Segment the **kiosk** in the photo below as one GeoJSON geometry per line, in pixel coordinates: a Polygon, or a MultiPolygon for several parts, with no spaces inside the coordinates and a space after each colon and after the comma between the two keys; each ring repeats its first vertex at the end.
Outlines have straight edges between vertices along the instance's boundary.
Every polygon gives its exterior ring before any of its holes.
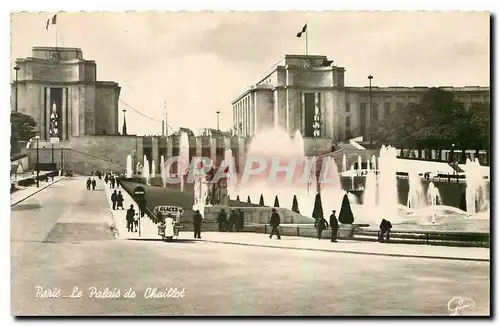
{"type": "Polygon", "coordinates": [[[159,221],[158,226],[158,233],[162,238],[163,240],[170,241],[178,237],[181,226],[180,227],[181,218],[183,211],[182,207],[174,206],[157,206],[153,209],[156,216],[157,216],[159,221]]]}

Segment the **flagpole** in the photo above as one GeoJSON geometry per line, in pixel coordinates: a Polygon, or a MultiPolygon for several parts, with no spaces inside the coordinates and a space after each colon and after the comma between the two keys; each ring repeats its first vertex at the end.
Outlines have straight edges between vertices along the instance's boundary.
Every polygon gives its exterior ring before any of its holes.
{"type": "Polygon", "coordinates": [[[306,56],[308,56],[308,32],[309,28],[307,23],[307,19],[306,21],[306,33],[305,31],[306,37],[305,39],[306,43],[306,56]]]}

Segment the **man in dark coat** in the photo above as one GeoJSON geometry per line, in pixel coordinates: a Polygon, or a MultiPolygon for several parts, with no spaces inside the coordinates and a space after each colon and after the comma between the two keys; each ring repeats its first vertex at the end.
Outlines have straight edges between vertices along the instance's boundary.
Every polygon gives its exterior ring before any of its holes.
{"type": "Polygon", "coordinates": [[[238,231],[243,231],[244,227],[244,214],[242,210],[243,209],[238,209],[238,215],[237,213],[238,218],[237,223],[238,227],[238,231]]]}
{"type": "Polygon", "coordinates": [[[113,210],[117,210],[116,209],[118,198],[118,196],[116,190],[112,193],[111,197],[112,205],[113,210]]]}
{"type": "Polygon", "coordinates": [[[134,206],[131,204],[129,209],[128,209],[126,214],[127,228],[129,232],[132,232],[133,230],[134,221],[135,213],[134,206]]]}
{"type": "MultiPolygon", "coordinates": [[[[117,197],[117,201],[116,208],[119,208],[124,209],[123,205],[124,199],[122,194],[121,191],[119,191],[117,197]]],[[[116,189],[115,192],[116,194],[116,189]]]]}
{"type": "Polygon", "coordinates": [[[230,210],[230,212],[228,224],[228,231],[234,231],[236,228],[237,218],[237,214],[236,210],[230,210]]]}
{"type": "Polygon", "coordinates": [[[272,229],[269,237],[272,238],[272,237],[275,233],[277,235],[277,239],[281,239],[280,232],[279,233],[280,218],[279,214],[275,211],[277,210],[273,208],[272,211],[269,224],[271,225],[272,229]]]}
{"type": "Polygon", "coordinates": [[[380,225],[379,238],[379,242],[384,242],[388,243],[390,231],[392,227],[392,225],[389,220],[383,219],[380,225]]]}
{"type": "Polygon", "coordinates": [[[194,236],[195,239],[201,239],[201,232],[202,216],[199,211],[200,210],[196,210],[193,216],[193,220],[194,236]]]}
{"type": "Polygon", "coordinates": [[[89,177],[86,182],[87,189],[90,190],[91,186],[91,178],[89,177]]]}
{"type": "Polygon", "coordinates": [[[219,232],[223,232],[226,230],[227,224],[227,215],[224,209],[222,209],[219,213],[216,221],[218,224],[218,228],[219,232]]]}
{"type": "Polygon", "coordinates": [[[96,180],[94,179],[92,179],[92,190],[95,190],[96,186],[96,180]]]}
{"type": "Polygon", "coordinates": [[[320,217],[317,221],[316,227],[317,229],[318,239],[321,239],[322,231],[328,228],[328,222],[322,217],[320,217]]]}
{"type": "Polygon", "coordinates": [[[337,212],[334,210],[332,210],[332,214],[330,216],[330,226],[332,230],[331,235],[331,242],[337,242],[337,236],[339,227],[337,219],[335,213],[337,212]]]}

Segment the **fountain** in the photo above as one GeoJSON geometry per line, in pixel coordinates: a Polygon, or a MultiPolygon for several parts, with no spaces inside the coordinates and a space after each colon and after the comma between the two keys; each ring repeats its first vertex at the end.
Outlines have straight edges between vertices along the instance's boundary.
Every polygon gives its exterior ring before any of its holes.
{"type": "Polygon", "coordinates": [[[145,179],[146,184],[149,185],[150,178],[149,165],[149,161],[147,159],[146,155],[144,155],[144,158],[143,163],[144,161],[143,168],[143,176],[145,179]]]}
{"type": "Polygon", "coordinates": [[[340,211],[342,200],[346,192],[342,189],[340,181],[340,177],[338,173],[338,168],[335,161],[332,157],[327,157],[322,166],[319,183],[320,183],[320,191],[322,199],[323,209],[326,216],[334,209],[340,211]]]}
{"type": "Polygon", "coordinates": [[[361,156],[358,156],[358,161],[357,161],[358,163],[358,167],[359,175],[361,175],[362,165],[362,161],[361,156]]]}
{"type": "Polygon", "coordinates": [[[467,213],[472,214],[489,210],[489,202],[487,192],[487,183],[483,177],[482,169],[477,158],[473,162],[469,157],[466,161],[465,167],[464,169],[466,177],[466,201],[467,213]]]}
{"type": "Polygon", "coordinates": [[[342,159],[342,172],[346,172],[347,168],[347,165],[346,156],[347,155],[343,154],[342,159]]]}
{"type": "Polygon", "coordinates": [[[378,169],[379,173],[379,183],[378,192],[384,195],[379,197],[379,206],[384,209],[382,212],[385,218],[390,219],[398,218],[398,208],[399,204],[397,188],[397,179],[396,175],[397,165],[397,156],[396,149],[390,146],[386,147],[382,146],[380,150],[378,169]]]}
{"type": "Polygon", "coordinates": [[[375,208],[376,207],[378,202],[377,199],[378,188],[376,175],[374,171],[368,171],[365,181],[365,187],[363,193],[363,205],[369,207],[375,208]]]}
{"type": "Polygon", "coordinates": [[[151,169],[151,178],[154,178],[155,176],[156,167],[155,162],[156,161],[152,160],[151,169]]]}
{"type": "Polygon", "coordinates": [[[178,176],[180,179],[180,190],[184,192],[184,187],[185,179],[184,177],[189,167],[189,138],[187,133],[183,132],[181,132],[180,137],[179,149],[178,172],[178,176]]]}
{"type": "Polygon", "coordinates": [[[412,171],[408,173],[409,193],[408,191],[407,208],[418,209],[422,208],[426,206],[426,195],[425,197],[421,179],[417,172],[412,171]]]}
{"type": "Polygon", "coordinates": [[[126,176],[127,178],[131,178],[133,174],[133,170],[132,155],[129,154],[127,157],[126,162],[126,176]]]}
{"type": "Polygon", "coordinates": [[[167,187],[166,186],[168,175],[167,167],[165,166],[165,162],[164,157],[162,154],[160,157],[160,171],[162,179],[163,187],[167,187]]]}
{"type": "Polygon", "coordinates": [[[376,161],[376,159],[375,155],[372,155],[371,162],[373,171],[374,170],[378,169],[377,168],[376,161]]]}
{"type": "Polygon", "coordinates": [[[371,163],[370,165],[370,161],[371,160],[367,159],[366,164],[367,168],[366,166],[367,173],[369,173],[371,169],[370,167],[371,163]]]}
{"type": "Polygon", "coordinates": [[[229,177],[235,173],[234,169],[236,168],[235,165],[235,160],[233,156],[232,149],[229,148],[225,150],[224,154],[224,158],[221,164],[222,166],[227,167],[233,171],[228,171],[227,188],[228,196],[230,199],[232,195],[236,200],[237,192],[236,181],[229,177]]]}
{"type": "Polygon", "coordinates": [[[432,206],[436,206],[441,204],[441,197],[439,191],[440,190],[436,187],[435,186],[433,182],[430,182],[427,192],[427,201],[428,205],[432,206]]]}
{"type": "MultiPolygon", "coordinates": [[[[299,205],[300,212],[307,212],[308,198],[307,183],[304,181],[303,174],[304,169],[308,166],[304,151],[304,142],[300,132],[296,132],[293,138],[288,135],[288,133],[280,129],[271,129],[257,134],[253,137],[248,148],[246,159],[265,159],[267,169],[257,175],[247,175],[248,171],[243,171],[243,177],[238,184],[236,191],[242,199],[249,196],[254,200],[258,200],[262,194],[265,204],[270,205],[274,202],[275,196],[278,195],[281,206],[290,209],[293,201],[293,196],[296,195],[299,205]],[[285,166],[288,163],[296,162],[292,181],[285,179],[285,174],[280,172],[274,179],[270,180],[270,176],[271,166],[273,161],[281,166],[285,166]]],[[[255,161],[254,166],[259,164],[255,161]]],[[[252,162],[247,161],[248,165],[252,162]]]]}

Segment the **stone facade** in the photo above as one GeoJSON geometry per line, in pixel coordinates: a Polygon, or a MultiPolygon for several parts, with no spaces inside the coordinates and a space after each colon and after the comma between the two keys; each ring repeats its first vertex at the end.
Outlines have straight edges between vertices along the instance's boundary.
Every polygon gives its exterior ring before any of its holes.
{"type": "MultiPolygon", "coordinates": [[[[349,87],[344,84],[345,69],[334,65],[326,56],[285,55],[284,65],[278,65],[265,77],[238,97],[232,102],[233,112],[233,127],[237,134],[244,137],[252,137],[255,133],[271,127],[280,127],[292,135],[299,129],[304,138],[326,138],[338,141],[360,136],[368,137],[370,128],[369,87],[349,87]],[[316,112],[315,106],[319,108],[321,124],[319,137],[313,135],[313,131],[310,127],[312,117],[316,112]]],[[[392,112],[399,110],[409,103],[417,103],[428,90],[428,87],[381,87],[371,86],[373,121],[374,127],[392,112]]],[[[458,100],[468,105],[472,103],[490,101],[490,88],[477,86],[455,87],[442,86],[442,89],[453,92],[458,100]]]]}
{"type": "Polygon", "coordinates": [[[17,111],[32,116],[39,127],[39,133],[42,140],[50,140],[49,129],[51,114],[55,108],[58,118],[58,136],[61,141],[68,140],[73,136],[104,134],[118,134],[118,103],[120,88],[116,82],[96,81],[96,63],[91,60],[84,60],[82,50],[75,48],[34,47],[32,51],[32,57],[16,59],[16,64],[19,68],[17,79],[17,86],[15,80],[11,86],[11,107],[14,112],[17,104],[17,111]]]}

